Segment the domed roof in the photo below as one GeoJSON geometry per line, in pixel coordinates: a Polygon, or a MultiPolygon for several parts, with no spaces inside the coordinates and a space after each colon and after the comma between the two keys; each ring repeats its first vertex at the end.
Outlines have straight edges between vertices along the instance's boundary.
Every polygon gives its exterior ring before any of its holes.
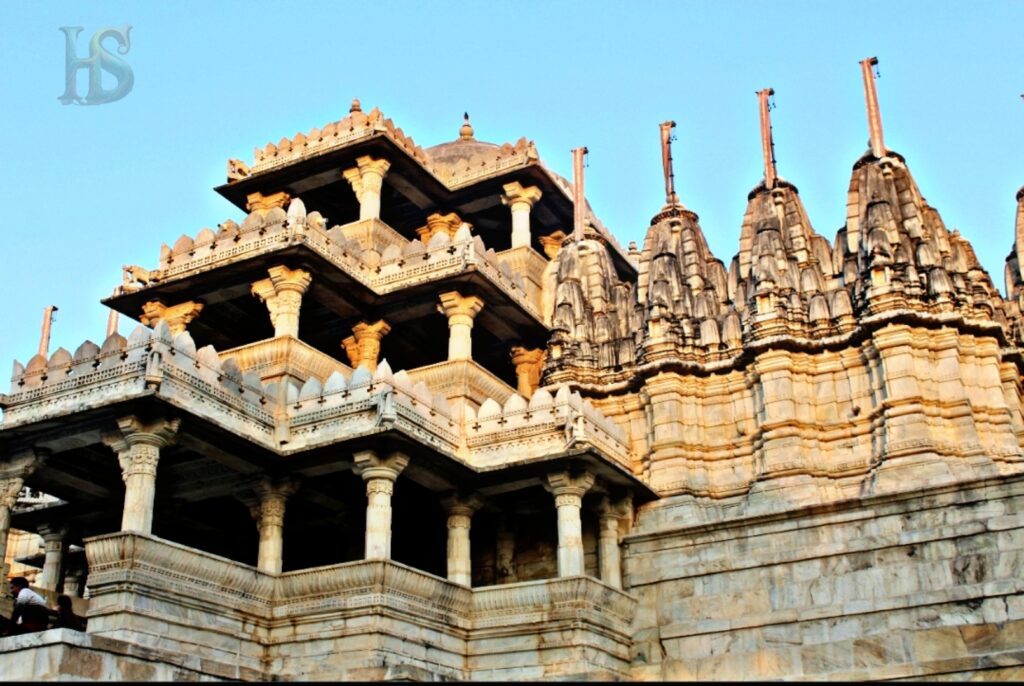
{"type": "Polygon", "coordinates": [[[424,151],[434,164],[450,166],[461,160],[467,160],[474,157],[492,154],[496,157],[501,148],[498,144],[475,140],[473,128],[469,122],[469,114],[465,113],[463,123],[459,131],[459,139],[427,148],[424,151]]]}

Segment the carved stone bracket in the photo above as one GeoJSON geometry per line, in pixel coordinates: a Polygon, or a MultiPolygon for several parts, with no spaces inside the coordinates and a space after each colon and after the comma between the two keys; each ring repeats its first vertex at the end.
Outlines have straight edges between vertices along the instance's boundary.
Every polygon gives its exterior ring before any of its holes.
{"type": "Polygon", "coordinates": [[[342,344],[348,356],[352,367],[365,366],[372,372],[376,370],[379,359],[382,338],[391,331],[391,327],[383,320],[379,320],[373,323],[361,322],[353,327],[353,335],[342,340],[342,344]]]}
{"type": "Polygon", "coordinates": [[[517,376],[517,389],[518,393],[528,399],[532,397],[533,392],[539,387],[541,374],[546,356],[546,349],[529,349],[519,346],[512,346],[510,353],[511,361],[515,367],[517,376]]]}
{"type": "Polygon", "coordinates": [[[188,325],[200,314],[204,306],[202,302],[188,301],[171,306],[167,306],[158,301],[150,301],[143,305],[140,320],[144,325],[154,328],[158,325],[160,321],[164,321],[173,335],[177,335],[185,331],[188,325]]]}
{"type": "Polygon", "coordinates": [[[259,192],[248,194],[246,207],[248,211],[264,214],[275,208],[283,208],[287,205],[291,198],[289,194],[285,192],[279,192],[266,196],[259,192]]]}
{"type": "Polygon", "coordinates": [[[250,292],[267,305],[271,321],[275,328],[275,336],[290,336],[298,338],[300,308],[303,296],[310,286],[312,278],[310,273],[301,269],[292,270],[282,264],[268,269],[271,278],[261,280],[253,284],[250,292]]]}

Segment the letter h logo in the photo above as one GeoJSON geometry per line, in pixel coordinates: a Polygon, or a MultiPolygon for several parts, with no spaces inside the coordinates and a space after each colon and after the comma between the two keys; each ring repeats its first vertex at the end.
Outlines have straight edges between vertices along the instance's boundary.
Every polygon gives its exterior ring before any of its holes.
{"type": "Polygon", "coordinates": [[[133,70],[124,60],[104,48],[101,41],[112,36],[118,43],[117,52],[124,56],[130,49],[130,25],[126,25],[122,28],[107,28],[97,31],[89,41],[89,56],[82,58],[78,57],[76,44],[78,35],[83,29],[79,27],[59,27],[66,37],[66,82],[65,93],[58,98],[62,104],[97,105],[113,102],[125,97],[132,89],[134,82],[133,70]],[[77,90],[77,74],[80,69],[87,69],[89,76],[89,88],[85,99],[79,96],[77,90]],[[103,88],[102,79],[102,71],[108,72],[118,80],[116,86],[108,90],[103,88]]]}

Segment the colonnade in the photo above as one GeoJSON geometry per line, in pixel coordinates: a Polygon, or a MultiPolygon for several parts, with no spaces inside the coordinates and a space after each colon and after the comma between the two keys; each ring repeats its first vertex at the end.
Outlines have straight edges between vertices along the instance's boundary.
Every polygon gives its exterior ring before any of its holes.
{"type": "MultiPolygon", "coordinates": [[[[125,487],[121,531],[151,534],[158,465],[162,449],[172,444],[181,420],[161,419],[147,422],[131,415],[118,421],[118,430],[103,437],[104,442],[118,455],[125,487]]],[[[364,555],[366,560],[391,559],[392,501],[396,482],[411,459],[399,450],[383,454],[372,449],[355,452],[353,471],[364,480],[367,498],[364,555]]],[[[547,474],[543,485],[554,497],[558,535],[557,554],[559,578],[585,574],[581,511],[583,497],[596,481],[592,472],[573,472],[563,469],[547,474]]],[[[259,532],[258,569],[271,574],[281,574],[284,548],[284,519],[287,500],[300,487],[297,479],[263,479],[253,487],[258,498],[249,507],[259,532]]],[[[454,583],[470,587],[472,570],[470,536],[472,518],[485,502],[478,494],[451,492],[440,497],[447,516],[447,578],[454,583]]],[[[612,587],[621,588],[621,565],[619,545],[619,523],[628,510],[627,499],[614,502],[605,495],[598,508],[600,578],[612,587]]],[[[11,509],[26,477],[45,460],[46,451],[40,450],[8,464],[0,482],[5,499],[0,502],[0,545],[6,546],[11,509]]],[[[54,525],[39,529],[45,545],[45,564],[37,586],[57,591],[67,544],[67,527],[54,525]]],[[[498,548],[504,539],[506,550],[498,564],[512,567],[511,537],[498,535],[498,548]]],[[[514,573],[501,575],[505,580],[514,579],[514,573]]]]}

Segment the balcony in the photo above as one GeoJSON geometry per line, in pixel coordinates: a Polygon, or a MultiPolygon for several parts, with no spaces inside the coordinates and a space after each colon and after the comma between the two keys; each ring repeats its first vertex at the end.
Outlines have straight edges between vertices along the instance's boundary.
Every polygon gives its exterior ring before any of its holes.
{"type": "Polygon", "coordinates": [[[611,679],[627,678],[631,641],[629,628],[636,601],[629,595],[588,577],[572,577],[470,589],[390,560],[367,560],[272,575],[242,564],[150,536],[120,532],[86,540],[90,570],[89,634],[172,655],[189,655],[210,673],[225,674],[233,670],[243,678],[385,678],[390,664],[400,664],[425,679],[547,679],[599,674],[611,679]]]}

